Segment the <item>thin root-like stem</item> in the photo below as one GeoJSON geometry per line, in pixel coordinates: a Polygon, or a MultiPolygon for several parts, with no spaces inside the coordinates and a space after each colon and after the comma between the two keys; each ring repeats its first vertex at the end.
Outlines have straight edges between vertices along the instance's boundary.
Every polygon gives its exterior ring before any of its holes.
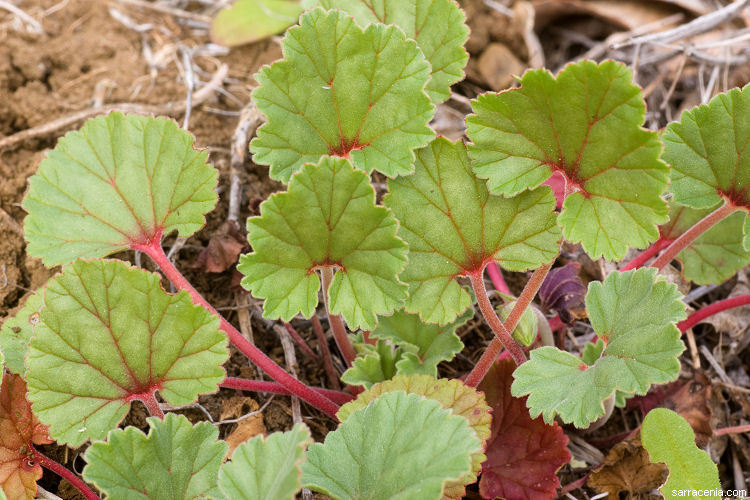
{"type": "Polygon", "coordinates": [[[324,301],[326,310],[334,337],[337,345],[348,366],[350,366],[356,357],[356,352],[347,334],[345,325],[340,315],[330,313],[328,293],[330,285],[333,279],[334,271],[331,267],[324,267],[321,271],[321,277],[324,301]]]}
{"type": "Polygon", "coordinates": [[[713,435],[718,436],[732,434],[746,433],[750,433],[750,425],[740,425],[742,426],[727,427],[714,430],[713,435]]]}
{"type": "Polygon", "coordinates": [[[54,473],[68,481],[72,485],[88,500],[99,500],[99,498],[81,478],[65,467],[44,455],[32,446],[30,448],[33,454],[33,460],[54,473]]]}
{"type": "Polygon", "coordinates": [[[640,268],[649,260],[657,255],[662,250],[670,245],[673,241],[662,237],[661,237],[649,247],[619,270],[622,272],[640,268]]]}
{"type": "Polygon", "coordinates": [[[287,322],[284,322],[284,327],[291,337],[297,344],[302,351],[313,360],[318,360],[319,358],[317,354],[312,350],[306,342],[291,324],[287,322]]]}

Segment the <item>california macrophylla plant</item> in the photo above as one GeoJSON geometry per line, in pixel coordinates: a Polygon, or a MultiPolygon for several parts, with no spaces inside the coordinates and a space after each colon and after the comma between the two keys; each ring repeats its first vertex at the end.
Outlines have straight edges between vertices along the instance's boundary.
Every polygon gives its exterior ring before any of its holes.
{"type": "Polygon", "coordinates": [[[13,446],[0,442],[17,482],[0,484],[12,498],[33,498],[37,469],[20,473],[28,458],[70,479],[88,499],[97,497],[81,479],[38,453],[33,445],[51,440],[75,447],[91,441],[82,478],[111,498],[292,498],[302,485],[336,498],[459,498],[482,470],[489,471],[479,491],[516,495],[499,472],[502,453],[485,447],[515,442],[502,418],[509,407],[532,432],[549,434],[554,462],[544,463],[543,474],[513,479],[546,486],[538,498],[550,498],[559,483],[553,472],[566,460],[565,440],[555,418],[583,429],[605,416],[607,405],[678,377],[681,331],[692,325],[676,287],[658,276],[658,270],[677,257],[685,275],[701,282],[720,282],[748,262],[747,238],[727,237],[718,247],[705,244],[708,232],[747,227],[748,160],[740,146],[750,138],[750,90],[734,90],[686,114],[660,138],[642,127],[646,106],[628,68],[614,61],[573,63],[556,76],[543,69],[526,72],[516,89],[479,96],[467,121],[468,142],[436,138],[429,126],[436,105],[448,98],[450,85],[464,76],[466,27],[454,0],[364,1],[321,0],[322,7],[307,12],[285,35],[282,60],[261,69],[253,99],[267,119],[250,146],[256,163],[270,165],[270,176],[288,184],[286,191],[272,195],[246,224],[252,252],[239,259],[244,287],[264,302],[265,317],[284,320],[315,315],[321,293],[335,341],[349,369],[341,380],[368,388],[359,395],[305,386],[252,345],[193,288],[163,252],[162,237],[175,231],[186,238],[202,227],[216,200],[217,174],[189,135],[170,120],[115,113],[92,120],[60,140],[39,166],[23,202],[28,253],[63,270],[29,298],[16,316],[3,323],[0,345],[9,374],[0,394],[15,408],[23,406],[24,421],[0,415],[0,424],[13,426],[13,446]],[[589,286],[584,303],[597,338],[578,355],[545,345],[531,350],[529,359],[511,335],[556,259],[563,239],[580,244],[591,257],[621,260],[629,248],[655,244],[637,261],[589,286]],[[223,466],[227,448],[214,425],[164,413],[156,394],[168,405],[189,404],[221,387],[296,395],[341,424],[315,445],[305,425],[244,443],[223,466]],[[464,381],[438,379],[438,363],[452,359],[463,347],[455,329],[472,317],[474,303],[496,336],[464,381]],[[534,273],[504,321],[497,316],[482,277],[487,265],[534,273]],[[229,341],[276,382],[228,379],[223,369],[229,341]],[[504,390],[475,391],[504,346],[518,366],[504,390]],[[128,249],[146,253],[179,292],[165,293],[160,275],[104,257],[128,249]],[[116,428],[136,398],[150,411],[149,431],[116,428]],[[555,172],[568,184],[560,213],[551,188],[541,185],[555,172]],[[387,193],[379,205],[368,174],[375,170],[387,176],[387,193]],[[735,256],[714,269],[696,264],[695,251],[707,259],[724,252],[735,256]],[[672,209],[663,200],[671,174],[672,209]],[[734,124],[734,141],[726,141],[726,131],[734,124]],[[639,268],[654,256],[651,268],[639,268]]]}

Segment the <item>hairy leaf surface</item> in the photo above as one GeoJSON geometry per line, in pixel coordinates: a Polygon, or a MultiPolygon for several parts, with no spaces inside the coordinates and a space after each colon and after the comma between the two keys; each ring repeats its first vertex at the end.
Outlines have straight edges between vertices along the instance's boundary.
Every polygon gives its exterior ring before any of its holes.
{"type": "Polygon", "coordinates": [[[28,297],[23,307],[12,317],[5,320],[0,329],[0,354],[4,355],[7,369],[11,372],[23,376],[25,372],[25,359],[28,352],[28,344],[40,319],[40,312],[43,306],[43,300],[45,285],[28,297]]]}
{"type": "Polygon", "coordinates": [[[251,43],[281,32],[298,21],[300,15],[304,10],[299,0],[239,0],[229,7],[218,12],[211,23],[211,38],[217,43],[230,47],[251,43]]]}

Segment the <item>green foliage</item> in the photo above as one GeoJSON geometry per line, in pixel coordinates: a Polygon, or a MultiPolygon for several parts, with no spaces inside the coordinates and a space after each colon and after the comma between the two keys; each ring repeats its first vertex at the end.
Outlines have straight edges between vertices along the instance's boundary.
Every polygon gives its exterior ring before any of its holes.
{"type": "MultiPolygon", "coordinates": [[[[512,333],[514,340],[524,346],[530,346],[536,338],[538,327],[538,318],[531,306],[526,308],[512,333]]],[[[499,308],[500,315],[503,321],[507,320],[516,304],[517,300],[512,300],[499,308]]]]}
{"type": "Polygon", "coordinates": [[[450,95],[450,86],[464,77],[464,69],[469,57],[464,47],[468,37],[469,30],[465,23],[465,16],[455,0],[321,0],[320,5],[327,9],[340,9],[352,15],[361,26],[373,23],[394,24],[403,30],[408,38],[415,40],[432,67],[431,78],[427,85],[426,90],[435,104],[445,101],[450,95]]]}
{"type": "Polygon", "coordinates": [[[305,459],[306,447],[312,443],[309,429],[303,424],[297,424],[288,432],[275,432],[265,439],[261,436],[257,436],[239,446],[233,453],[231,461],[222,465],[219,475],[219,487],[229,500],[292,500],[300,489],[301,464],[305,459]]]}
{"type": "Polygon", "coordinates": [[[643,128],[645,108],[640,88],[633,83],[631,71],[620,63],[606,61],[598,65],[589,60],[567,66],[556,78],[544,69],[527,71],[521,79],[521,87],[500,93],[485,93],[472,102],[474,113],[467,118],[467,134],[473,143],[470,150],[477,176],[487,179],[490,192],[510,196],[538,186],[556,171],[561,172],[575,192],[566,197],[559,219],[565,239],[580,243],[590,256],[618,260],[624,258],[629,246],[644,247],[658,237],[657,225],[667,221],[667,206],[661,197],[668,184],[669,170],[659,159],[661,145],[656,133],[643,128]]]}
{"type": "Polygon", "coordinates": [[[231,47],[253,42],[281,32],[296,22],[303,11],[303,7],[298,0],[237,0],[231,7],[221,10],[212,21],[211,28],[211,38],[217,43],[231,47]]]}
{"type": "Polygon", "coordinates": [[[191,404],[201,393],[213,393],[225,376],[222,364],[227,358],[226,335],[218,329],[220,320],[202,307],[194,305],[186,291],[171,296],[161,288],[159,276],[130,266],[118,261],[94,260],[74,262],[48,284],[40,321],[29,347],[26,376],[29,388],[29,398],[39,419],[50,427],[50,434],[56,441],[76,447],[88,439],[101,439],[125,417],[132,400],[151,396],[155,390],[171,405],[191,404]]]}
{"type": "Polygon", "coordinates": [[[425,322],[444,324],[451,322],[470,305],[470,296],[454,278],[459,276],[482,272],[486,264],[494,260],[509,270],[520,271],[535,268],[554,259],[559,249],[560,230],[556,225],[554,211],[555,201],[550,189],[545,187],[510,198],[489,195],[485,185],[472,172],[465,145],[461,141],[454,143],[439,137],[427,147],[417,152],[416,172],[410,176],[389,180],[384,204],[392,209],[400,224],[398,233],[409,245],[409,262],[400,278],[410,285],[405,311],[419,314],[425,322]]]}
{"type": "Polygon", "coordinates": [[[359,385],[369,389],[372,385],[392,378],[397,372],[397,365],[402,359],[404,353],[402,348],[395,348],[389,343],[383,340],[378,340],[374,346],[361,342],[353,343],[358,352],[357,358],[353,362],[351,367],[342,375],[341,380],[349,385],[359,385]]]}
{"type": "Polygon", "coordinates": [[[29,179],[29,188],[22,205],[29,214],[23,222],[28,254],[40,258],[47,267],[73,262],[77,258],[102,257],[137,244],[148,244],[165,234],[176,230],[180,236],[189,236],[205,224],[204,214],[213,209],[216,203],[217,171],[206,164],[207,152],[194,149],[192,135],[180,129],[173,120],[115,113],[88,121],[80,130],[66,134],[41,163],[38,172],[29,179]]]}
{"type": "Polygon", "coordinates": [[[645,394],[652,384],[664,383],[675,379],[679,372],[678,356],[685,349],[675,322],[685,318],[685,306],[675,285],[657,279],[656,269],[648,268],[622,273],[611,273],[603,283],[591,282],[586,299],[586,306],[592,326],[602,342],[584,352],[586,362],[571,354],[552,347],[542,347],[532,351],[530,360],[515,371],[511,394],[517,397],[529,395],[527,403],[532,418],[542,414],[546,422],[552,422],[556,414],[564,421],[583,429],[604,414],[603,401],[617,390],[630,394],[645,394]]]}
{"type": "Polygon", "coordinates": [[[28,350],[28,345],[38,323],[43,305],[43,298],[46,284],[28,297],[23,307],[12,317],[5,320],[0,328],[0,356],[4,355],[7,369],[12,373],[20,375],[25,375],[25,360],[28,350]]]}
{"type": "Polygon", "coordinates": [[[327,435],[324,443],[312,444],[307,453],[308,462],[303,463],[302,481],[305,486],[338,499],[356,498],[381,499],[440,499],[445,482],[458,479],[471,471],[470,453],[481,452],[481,443],[465,418],[451,414],[436,401],[398,391],[385,394],[363,408],[355,411],[335,430],[327,435]]]}
{"type": "Polygon", "coordinates": [[[685,497],[696,498],[716,498],[715,494],[708,493],[722,490],[717,467],[706,452],[698,448],[695,443],[695,433],[687,421],[674,411],[664,408],[657,408],[650,411],[645,417],[641,430],[641,440],[649,455],[652,462],[665,462],[669,468],[670,472],[667,482],[659,489],[666,499],[685,497]],[[680,495],[678,491],[689,492],[680,495]]]}
{"type": "Polygon", "coordinates": [[[133,427],[110,431],[106,442],[94,442],[84,454],[87,464],[83,472],[84,479],[94,484],[106,494],[106,498],[136,500],[164,499],[183,500],[205,498],[223,498],[216,484],[219,470],[228,447],[225,442],[218,441],[218,428],[207,422],[201,422],[193,426],[183,415],[167,414],[164,420],[154,417],[146,419],[150,429],[148,435],[133,427]]]}
{"type": "Polygon", "coordinates": [[[284,59],[262,69],[255,77],[260,85],[253,93],[253,99],[267,119],[250,145],[254,162],[271,166],[270,174],[273,179],[288,182],[292,174],[309,162],[317,163],[323,155],[333,155],[350,158],[355,166],[367,171],[377,170],[388,176],[410,173],[413,169],[414,150],[427,144],[434,134],[427,124],[434,114],[434,107],[424,90],[430,76],[430,66],[414,41],[407,40],[398,27],[372,24],[363,31],[350,16],[338,11],[326,12],[320,9],[313,9],[303,15],[299,26],[288,31],[283,43],[284,59]]]}
{"type": "Polygon", "coordinates": [[[365,173],[354,169],[348,161],[337,158],[324,158],[318,165],[307,164],[290,182],[288,192],[273,195],[261,205],[261,216],[248,219],[248,238],[255,252],[242,257],[238,268],[245,276],[241,284],[256,297],[265,299],[264,317],[289,320],[298,313],[310,318],[317,306],[320,281],[314,270],[326,267],[338,268],[328,291],[330,309],[333,314],[341,314],[351,328],[371,329],[375,327],[377,314],[389,314],[404,302],[407,287],[396,278],[406,262],[407,245],[396,236],[397,222],[388,209],[375,205],[375,193],[365,173]]]}

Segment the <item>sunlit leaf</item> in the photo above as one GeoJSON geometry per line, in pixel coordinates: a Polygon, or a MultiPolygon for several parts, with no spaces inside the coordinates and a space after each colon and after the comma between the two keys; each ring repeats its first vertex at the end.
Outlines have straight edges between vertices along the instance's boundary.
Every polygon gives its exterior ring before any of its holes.
{"type": "Polygon", "coordinates": [[[303,8],[298,0],[237,0],[233,5],[220,11],[214,18],[211,24],[211,37],[217,43],[231,47],[249,43],[263,39],[281,32],[298,21],[303,8]]]}

